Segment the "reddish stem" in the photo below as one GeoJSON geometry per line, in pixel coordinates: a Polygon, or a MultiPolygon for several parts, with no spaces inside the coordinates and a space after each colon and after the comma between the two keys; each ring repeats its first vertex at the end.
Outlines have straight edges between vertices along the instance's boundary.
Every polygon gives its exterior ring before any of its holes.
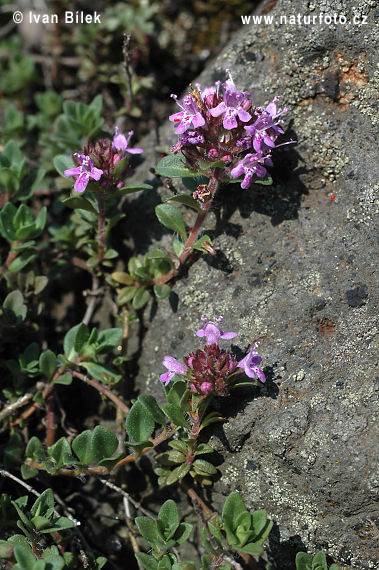
{"type": "Polygon", "coordinates": [[[184,245],[182,252],[179,258],[179,262],[178,267],[174,269],[162,276],[153,280],[153,283],[163,284],[176,276],[187,259],[193,251],[193,245],[197,239],[203,223],[212,203],[213,198],[218,186],[218,180],[216,170],[214,176],[209,180],[208,189],[211,194],[211,198],[203,207],[202,211],[198,213],[197,217],[193,226],[190,231],[188,238],[184,245]]]}
{"type": "Polygon", "coordinates": [[[98,221],[98,255],[99,265],[103,261],[104,257],[105,235],[105,223],[104,202],[104,198],[101,190],[98,196],[98,206],[99,210],[98,221]]]}
{"type": "Polygon", "coordinates": [[[89,378],[85,375],[79,372],[75,371],[71,371],[72,375],[77,378],[96,389],[99,393],[107,397],[115,403],[119,409],[121,409],[127,415],[129,411],[129,407],[118,397],[109,389],[105,386],[95,380],[89,378]]]}
{"type": "Polygon", "coordinates": [[[54,399],[53,394],[50,394],[47,399],[47,405],[46,428],[46,446],[49,447],[53,445],[55,441],[55,436],[56,428],[54,408],[54,399]]]}

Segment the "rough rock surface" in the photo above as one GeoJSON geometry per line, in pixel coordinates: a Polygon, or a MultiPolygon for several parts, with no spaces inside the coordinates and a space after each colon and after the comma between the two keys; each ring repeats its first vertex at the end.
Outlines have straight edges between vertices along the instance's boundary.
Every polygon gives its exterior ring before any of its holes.
{"type": "MultiPolygon", "coordinates": [[[[277,21],[282,14],[340,14],[347,18],[367,16],[367,24],[246,25],[199,79],[204,86],[225,77],[225,68],[230,68],[237,87],[252,91],[257,105],[268,103],[276,93],[290,109],[287,133],[299,142],[274,152],[273,187],[256,186],[244,191],[233,185],[222,189],[206,224],[220,255],[199,257],[174,284],[172,297],[145,310],[138,385],[159,396],[158,376],[163,370],[159,362],[166,353],[179,358],[199,344],[194,335],[201,313],[211,319],[224,314],[225,330],[240,331],[232,346],[243,353],[255,340],[259,340],[268,382],[253,392],[243,389],[218,404],[230,422],[214,428],[211,442],[221,454],[221,479],[215,484],[214,498],[219,499],[238,488],[249,508],[265,508],[276,522],[267,551],[276,569],[293,569],[296,550],[323,548],[339,563],[358,570],[376,567],[377,538],[375,496],[378,481],[374,471],[376,402],[374,390],[375,349],[377,345],[375,318],[375,257],[374,226],[377,179],[377,97],[378,93],[377,46],[374,1],[309,2],[281,0],[268,3],[267,13],[277,21]]],[[[161,188],[128,204],[129,220],[133,217],[137,249],[143,253],[150,242],[168,244],[168,234],[155,224],[153,207],[168,190],[161,188]]],[[[146,177],[146,164],[154,163],[154,137],[144,140],[146,162],[140,166],[135,178],[146,177]]],[[[171,123],[160,130],[160,144],[173,144],[175,137],[171,123]]]]}

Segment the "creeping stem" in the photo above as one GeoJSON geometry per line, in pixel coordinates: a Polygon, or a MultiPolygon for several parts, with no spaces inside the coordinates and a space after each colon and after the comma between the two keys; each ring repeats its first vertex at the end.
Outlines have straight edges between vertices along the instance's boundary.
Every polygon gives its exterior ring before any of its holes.
{"type": "Polygon", "coordinates": [[[98,218],[98,257],[99,265],[103,261],[104,257],[105,235],[105,220],[104,201],[104,197],[103,192],[101,189],[98,195],[98,207],[99,211],[98,218]]]}
{"type": "Polygon", "coordinates": [[[210,191],[211,197],[203,206],[202,211],[198,213],[197,217],[193,226],[190,231],[188,238],[185,243],[181,254],[179,257],[179,261],[178,266],[162,276],[158,278],[154,279],[153,283],[163,284],[176,276],[187,259],[191,254],[193,250],[193,245],[197,239],[207,214],[212,203],[213,198],[218,187],[218,169],[215,169],[214,175],[213,175],[208,184],[208,190],[210,191]]]}

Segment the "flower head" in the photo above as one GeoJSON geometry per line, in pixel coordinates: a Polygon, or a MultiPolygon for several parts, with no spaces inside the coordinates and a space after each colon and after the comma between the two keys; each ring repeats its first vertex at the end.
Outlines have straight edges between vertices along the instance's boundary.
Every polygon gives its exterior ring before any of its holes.
{"type": "Polygon", "coordinates": [[[121,134],[120,129],[117,125],[115,128],[115,134],[113,138],[112,145],[114,149],[123,153],[127,152],[131,154],[141,154],[144,149],[138,148],[129,147],[129,143],[131,138],[134,134],[133,130],[129,131],[127,138],[122,132],[121,134]]]}
{"type": "Polygon", "coordinates": [[[173,357],[167,355],[163,359],[162,363],[165,368],[167,368],[168,372],[164,373],[160,376],[160,381],[164,383],[166,387],[171,380],[176,374],[185,376],[187,373],[187,366],[183,364],[178,361],[173,357]]]}
{"type": "Polygon", "coordinates": [[[90,177],[97,181],[99,181],[104,171],[94,167],[94,162],[91,157],[84,154],[74,153],[74,155],[79,163],[79,166],[75,168],[65,170],[64,173],[65,177],[78,176],[75,182],[74,190],[80,193],[84,191],[88,184],[90,177]]]}
{"type": "MultiPolygon", "coordinates": [[[[216,323],[209,321],[202,315],[201,320],[205,323],[203,328],[198,330],[195,334],[199,337],[206,337],[207,345],[218,344],[219,338],[226,339],[231,339],[238,335],[234,332],[223,332],[216,323]]],[[[222,319],[222,316],[215,320],[219,323],[222,319]]]]}
{"type": "Polygon", "coordinates": [[[237,363],[237,367],[243,368],[246,375],[250,378],[256,379],[257,377],[263,384],[266,380],[265,375],[261,369],[257,366],[262,360],[262,359],[255,350],[260,343],[256,342],[249,352],[241,361],[237,363]]]}
{"type": "MultiPolygon", "coordinates": [[[[200,349],[184,357],[184,360],[190,370],[189,381],[189,389],[193,394],[204,395],[214,392],[217,396],[225,396],[229,394],[228,384],[229,378],[235,370],[237,366],[235,357],[226,351],[222,351],[216,342],[205,346],[203,350],[200,349]]],[[[234,333],[225,333],[229,335],[234,333]]]]}

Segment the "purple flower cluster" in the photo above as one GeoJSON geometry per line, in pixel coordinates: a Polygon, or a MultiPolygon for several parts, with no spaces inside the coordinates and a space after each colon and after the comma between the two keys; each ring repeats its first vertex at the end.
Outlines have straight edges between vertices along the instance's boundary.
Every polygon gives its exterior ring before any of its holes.
{"type": "MultiPolygon", "coordinates": [[[[175,133],[179,135],[177,144],[171,149],[173,153],[181,152],[186,160],[186,165],[192,169],[207,172],[205,164],[209,164],[208,173],[215,165],[223,170],[222,180],[243,178],[241,188],[248,188],[253,181],[254,177],[263,178],[267,172],[265,166],[272,166],[271,152],[273,148],[280,146],[275,143],[278,136],[285,131],[278,125],[283,121],[279,117],[289,109],[277,107],[278,96],[266,108],[253,106],[250,93],[246,91],[238,91],[228,69],[229,78],[222,86],[222,94],[219,81],[213,86],[202,89],[199,84],[180,103],[175,95],[171,95],[182,110],[170,116],[169,120],[176,124],[175,133]]],[[[290,141],[282,144],[289,144],[296,141],[290,141]]]]}
{"type": "Polygon", "coordinates": [[[123,168],[118,167],[118,171],[115,171],[116,165],[126,158],[128,154],[140,154],[144,149],[129,147],[130,140],[134,133],[133,130],[129,132],[127,138],[116,125],[113,140],[107,139],[101,139],[94,144],[90,143],[85,147],[83,153],[74,153],[74,157],[79,166],[65,170],[64,175],[68,177],[77,177],[75,181],[74,190],[80,193],[84,192],[91,178],[99,182],[101,178],[100,186],[104,188],[108,188],[112,186],[122,187],[123,183],[120,177],[128,174],[131,169],[127,160],[124,160],[123,168]]]}
{"type": "Polygon", "coordinates": [[[188,380],[189,390],[192,394],[199,396],[205,396],[211,393],[220,396],[227,396],[229,392],[229,387],[232,381],[232,376],[236,371],[240,367],[248,377],[260,380],[263,384],[266,380],[264,373],[258,366],[262,359],[255,350],[259,343],[255,343],[246,356],[239,362],[227,351],[222,351],[218,344],[220,339],[232,339],[238,334],[234,332],[223,332],[218,325],[223,318],[216,319],[216,323],[207,321],[205,317],[201,317],[204,323],[204,327],[196,332],[198,337],[205,337],[206,343],[204,349],[197,350],[184,357],[184,363],[180,362],[171,356],[164,356],[162,364],[168,370],[160,376],[160,381],[167,386],[175,375],[183,376],[188,380]]]}

